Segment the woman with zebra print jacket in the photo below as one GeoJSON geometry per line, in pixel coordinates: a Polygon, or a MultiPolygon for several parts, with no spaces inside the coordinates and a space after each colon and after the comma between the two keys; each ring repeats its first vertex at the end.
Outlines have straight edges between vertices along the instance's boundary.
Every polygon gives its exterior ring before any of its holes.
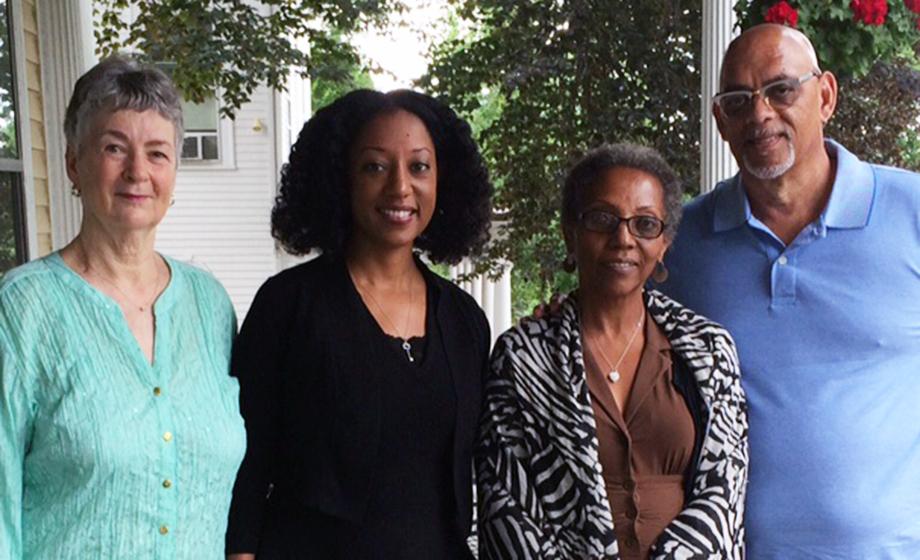
{"type": "Polygon", "coordinates": [[[565,264],[578,271],[579,287],[548,317],[527,320],[501,335],[493,351],[476,456],[480,559],[742,559],[744,555],[743,507],[748,463],[746,407],[734,344],[726,330],[653,290],[643,290],[649,276],[661,282],[666,273],[661,262],[679,223],[682,193],[678,178],[655,150],[628,145],[612,145],[592,151],[568,173],[563,195],[563,229],[569,254],[565,264]]]}

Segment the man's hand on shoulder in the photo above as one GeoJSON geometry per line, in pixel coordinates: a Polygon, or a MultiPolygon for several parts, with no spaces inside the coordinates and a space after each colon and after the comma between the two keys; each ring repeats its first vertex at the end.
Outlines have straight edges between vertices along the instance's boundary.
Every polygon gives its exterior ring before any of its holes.
{"type": "Polygon", "coordinates": [[[564,299],[563,295],[556,293],[551,296],[547,302],[540,303],[534,307],[530,316],[522,318],[522,321],[526,319],[537,319],[546,318],[559,313],[564,299]]]}

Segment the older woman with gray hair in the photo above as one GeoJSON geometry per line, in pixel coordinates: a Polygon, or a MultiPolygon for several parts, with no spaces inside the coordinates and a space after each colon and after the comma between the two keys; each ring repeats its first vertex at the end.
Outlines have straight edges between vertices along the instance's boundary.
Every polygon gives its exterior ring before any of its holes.
{"type": "Polygon", "coordinates": [[[657,151],[621,143],[603,146],[587,154],[569,173],[563,190],[562,226],[568,253],[565,265],[578,274],[579,288],[565,299],[557,311],[539,319],[529,319],[500,336],[493,351],[476,459],[479,499],[480,559],[566,558],[654,559],[703,558],[739,559],[743,557],[743,508],[747,469],[747,419],[734,342],[725,330],[645,285],[650,278],[661,282],[667,274],[662,261],[680,222],[682,190],[678,178],[657,151]]]}
{"type": "Polygon", "coordinates": [[[67,173],[84,210],[77,238],[59,251],[8,272],[0,284],[0,559],[122,558],[222,558],[224,536],[233,480],[245,449],[245,432],[238,408],[238,385],[227,373],[236,321],[227,293],[210,274],[154,252],[155,232],[172,201],[183,128],[179,95],[164,73],[123,58],[108,58],[80,77],[66,112],[67,173]]]}

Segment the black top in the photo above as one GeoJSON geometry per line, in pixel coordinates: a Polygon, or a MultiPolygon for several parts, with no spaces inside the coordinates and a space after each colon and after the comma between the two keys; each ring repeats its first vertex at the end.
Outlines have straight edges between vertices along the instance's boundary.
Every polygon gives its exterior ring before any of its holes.
{"type": "Polygon", "coordinates": [[[480,385],[488,347],[488,327],[477,305],[456,287],[423,269],[427,287],[426,337],[413,340],[414,364],[409,362],[399,340],[386,336],[363,304],[341,260],[323,257],[270,279],[260,291],[243,326],[234,351],[233,373],[240,378],[242,410],[246,419],[250,445],[235,487],[228,532],[228,552],[258,552],[260,558],[471,558],[465,543],[470,523],[470,454],[480,403],[480,385]],[[279,283],[297,274],[301,283],[297,305],[279,283]],[[288,356],[272,365],[262,348],[267,344],[288,356]],[[267,502],[268,484],[275,485],[267,502]]]}

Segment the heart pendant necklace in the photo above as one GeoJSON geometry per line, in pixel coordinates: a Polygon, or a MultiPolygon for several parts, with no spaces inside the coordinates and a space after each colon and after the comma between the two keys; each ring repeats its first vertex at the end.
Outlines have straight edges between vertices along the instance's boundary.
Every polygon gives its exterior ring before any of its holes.
{"type": "Polygon", "coordinates": [[[619,367],[627,354],[638,334],[644,321],[645,313],[643,312],[632,333],[623,351],[616,362],[612,367],[606,355],[602,350],[596,339],[593,343],[594,349],[598,355],[602,358],[609,371],[605,376],[610,383],[617,383],[622,377],[619,371],[619,367]]]}

